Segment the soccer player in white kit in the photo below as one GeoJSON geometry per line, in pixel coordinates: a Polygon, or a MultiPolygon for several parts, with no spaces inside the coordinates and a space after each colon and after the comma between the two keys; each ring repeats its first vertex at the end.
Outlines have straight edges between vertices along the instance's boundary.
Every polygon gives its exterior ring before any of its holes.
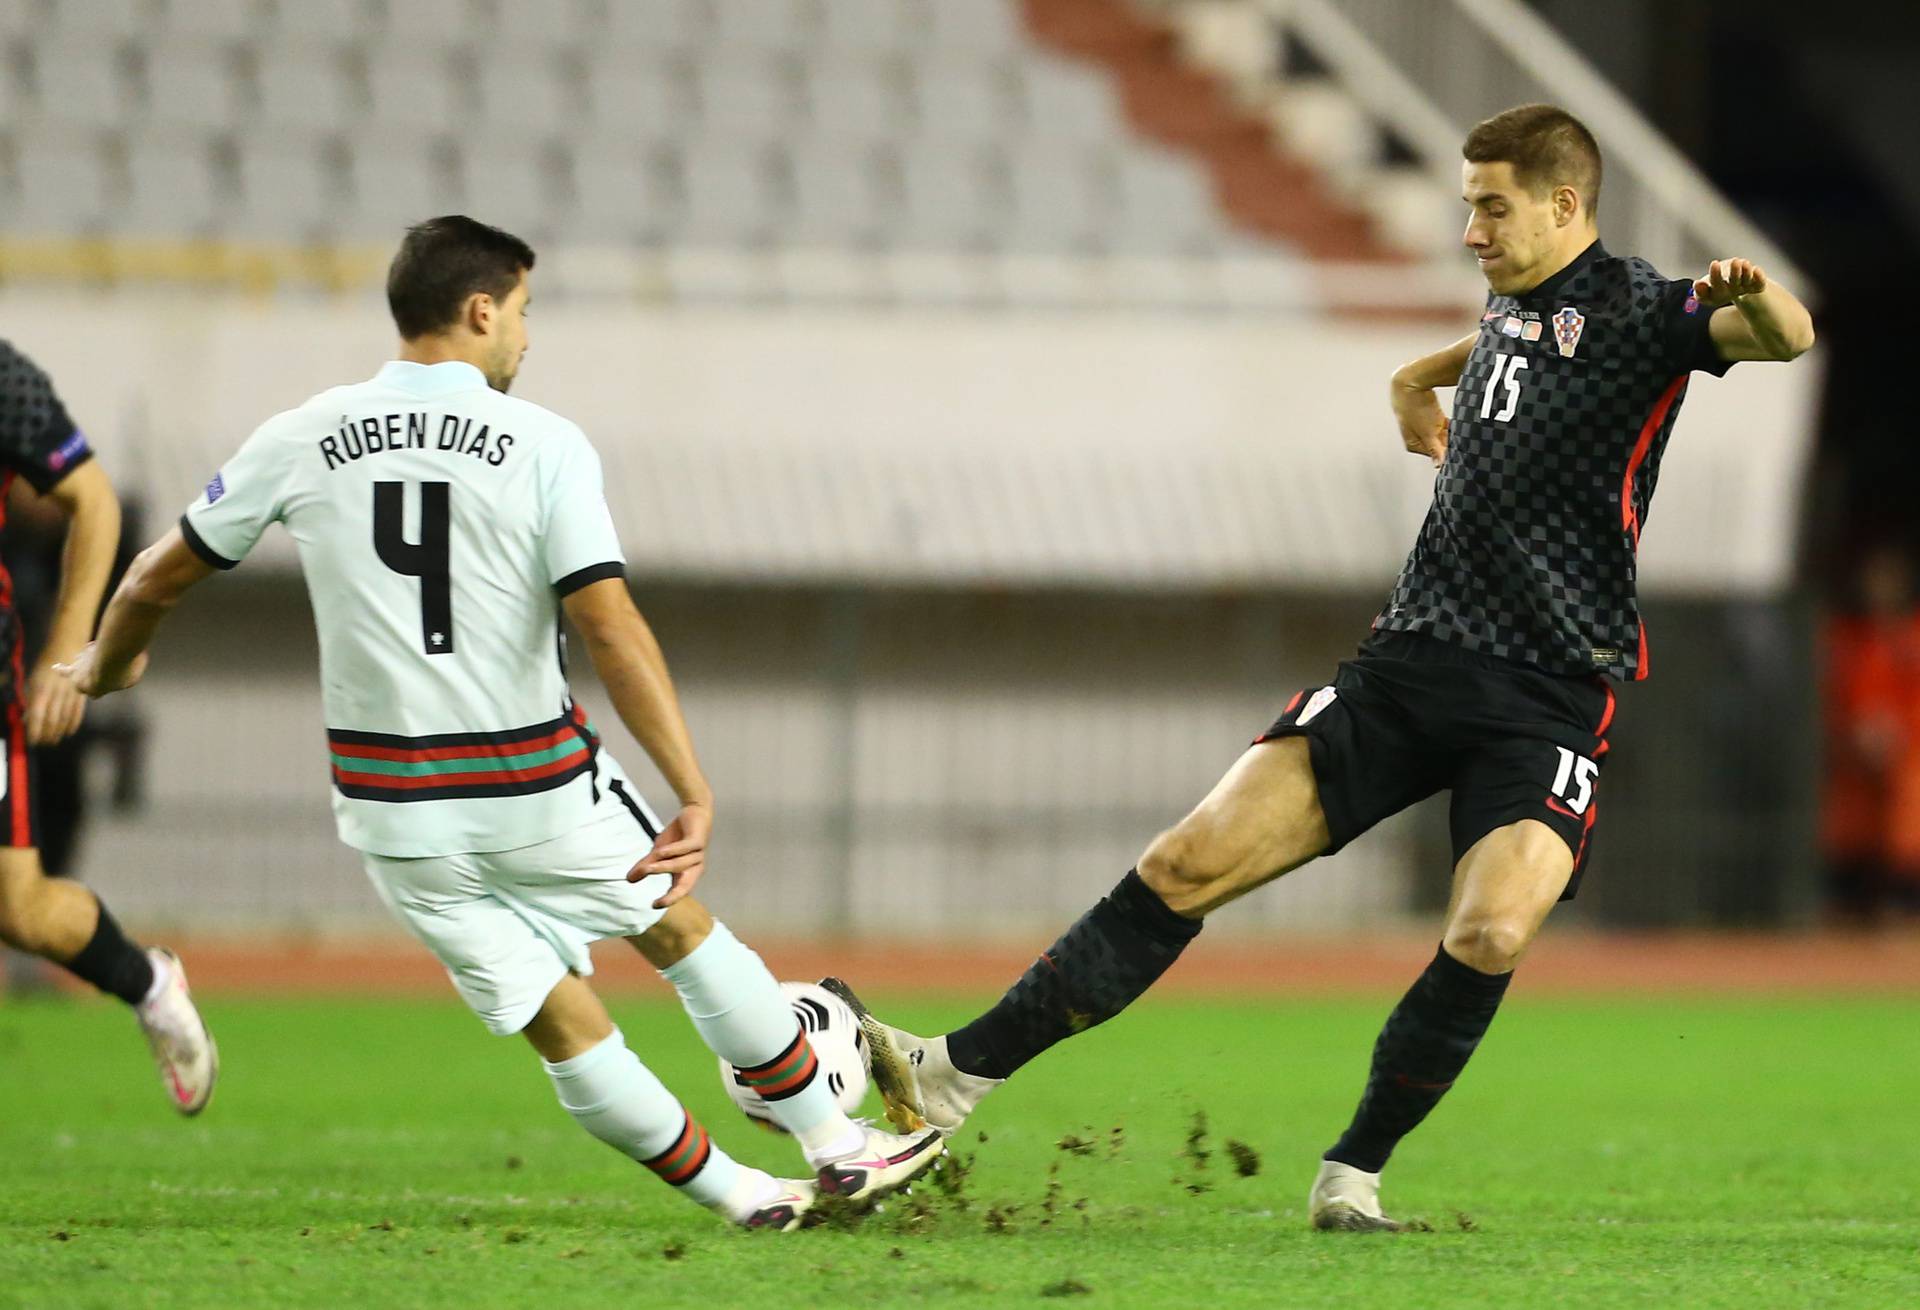
{"type": "Polygon", "coordinates": [[[412,227],[389,269],[388,298],[402,341],[400,356],[367,381],[328,390],[259,427],[166,536],[137,557],[104,615],[97,639],[66,670],[85,694],[97,697],[137,683],[159,623],[189,586],[244,559],[269,524],[283,522],[297,544],[318,627],[336,822],[389,909],[442,961],[461,996],[494,1034],[523,1033],[541,1057],[562,1105],[584,1128],[725,1218],[753,1228],[797,1228],[822,1191],[862,1204],[906,1185],[941,1154],[937,1132],[898,1136],[849,1119],[839,1109],[804,1034],[763,962],[689,895],[703,871],[713,806],[659,648],[629,595],[595,450],[577,425],[507,393],[528,345],[524,317],[534,252],[516,237],[460,215],[412,227]],[[672,983],[707,1046],[738,1069],[805,1151],[814,1180],[780,1180],[731,1160],[629,1049],[588,982],[590,942],[624,936],[672,983]],[[564,607],[623,721],[679,797],[679,814],[660,824],[568,692],[557,612],[564,607]]]}

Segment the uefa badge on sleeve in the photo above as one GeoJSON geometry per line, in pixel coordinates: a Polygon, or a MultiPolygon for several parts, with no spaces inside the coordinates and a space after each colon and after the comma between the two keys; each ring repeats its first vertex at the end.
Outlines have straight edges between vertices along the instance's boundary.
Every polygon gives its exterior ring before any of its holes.
{"type": "Polygon", "coordinates": [[[226,490],[223,477],[220,473],[216,473],[207,485],[206,490],[206,500],[209,505],[217,501],[225,494],[226,490]]]}
{"type": "Polygon", "coordinates": [[[1584,328],[1585,316],[1575,308],[1565,307],[1554,313],[1552,320],[1555,342],[1560,356],[1570,358],[1574,356],[1584,328]]]}

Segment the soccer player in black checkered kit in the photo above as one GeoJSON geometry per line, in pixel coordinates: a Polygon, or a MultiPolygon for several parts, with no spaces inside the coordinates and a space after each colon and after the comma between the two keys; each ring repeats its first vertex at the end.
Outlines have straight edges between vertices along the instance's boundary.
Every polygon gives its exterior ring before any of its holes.
{"type": "Polygon", "coordinates": [[[1572,896],[1591,845],[1617,681],[1645,678],[1649,647],[1635,601],[1636,552],[1664,447],[1694,370],[1721,375],[1737,360],[1792,360],[1814,342],[1808,310],[1749,260],[1715,260],[1700,279],[1667,280],[1644,261],[1607,252],[1594,225],[1602,162],[1592,134],[1562,109],[1530,104],[1477,124],[1464,143],[1465,240],[1491,289],[1477,331],[1398,370],[1391,382],[1391,405],[1406,447],[1438,465],[1434,499],[1391,597],[1363,646],[1325,686],[1303,689],[1189,816],[1155,839],[1119,884],[1060,937],[996,1005],[967,1025],[931,1040],[900,1031],[860,1010],[874,1048],[875,1075],[895,1118],[955,1130],[985,1094],[1053,1043],[1116,1015],[1173,963],[1213,910],[1357,837],[1379,821],[1438,791],[1451,792],[1452,890],[1439,952],[1384,1022],[1354,1119],[1324,1157],[1309,1197],[1311,1224],[1330,1231],[1395,1229],[1378,1202],[1379,1176],[1392,1151],[1451,1087],[1489,1026],[1519,960],[1555,903],[1572,896]],[[1455,387],[1449,419],[1435,394],[1455,387]]]}

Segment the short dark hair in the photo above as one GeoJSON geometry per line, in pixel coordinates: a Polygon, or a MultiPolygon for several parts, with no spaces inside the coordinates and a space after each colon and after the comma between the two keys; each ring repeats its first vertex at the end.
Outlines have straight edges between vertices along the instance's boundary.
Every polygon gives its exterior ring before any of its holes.
{"type": "Polygon", "coordinates": [[[436,217],[410,227],[390,266],[387,281],[387,301],[402,339],[410,340],[448,327],[455,321],[469,297],[482,292],[503,300],[535,261],[534,251],[524,240],[462,214],[436,217]]]}
{"type": "Polygon", "coordinates": [[[1602,178],[1601,154],[1595,138],[1586,126],[1566,110],[1547,104],[1528,104],[1509,109],[1473,126],[1461,150],[1466,161],[1473,163],[1511,163],[1518,181],[1537,197],[1559,185],[1571,186],[1582,197],[1589,215],[1596,214],[1602,178]]]}

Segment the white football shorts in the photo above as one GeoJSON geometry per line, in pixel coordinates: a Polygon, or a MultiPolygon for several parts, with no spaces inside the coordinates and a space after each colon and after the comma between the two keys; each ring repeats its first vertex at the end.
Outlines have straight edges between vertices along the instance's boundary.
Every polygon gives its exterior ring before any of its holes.
{"type": "Polygon", "coordinates": [[[632,815],[615,806],[601,817],[569,833],[518,849],[401,859],[362,851],[365,870],[388,909],[442,962],[459,994],[493,1034],[517,1033],[531,1021],[551,991],[569,972],[588,976],[594,971],[588,947],[597,940],[643,933],[664,914],[652,905],[670,887],[670,877],[660,873],[629,884],[625,875],[652,847],[652,839],[632,815]]]}

